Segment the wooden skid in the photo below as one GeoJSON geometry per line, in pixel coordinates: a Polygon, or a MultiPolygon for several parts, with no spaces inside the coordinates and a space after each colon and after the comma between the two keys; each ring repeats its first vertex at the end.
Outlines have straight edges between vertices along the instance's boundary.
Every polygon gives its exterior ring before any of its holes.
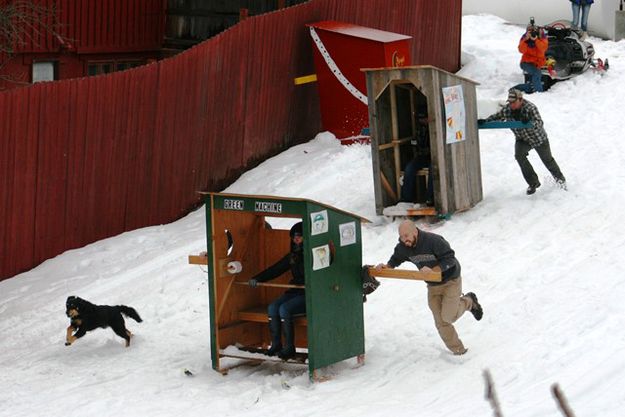
{"type": "Polygon", "coordinates": [[[307,356],[305,359],[297,359],[297,357],[294,359],[283,360],[277,357],[254,357],[244,356],[244,354],[239,355],[225,354],[220,354],[220,357],[245,360],[252,363],[263,362],[274,362],[294,364],[302,365],[306,365],[307,356]]]}
{"type": "Polygon", "coordinates": [[[368,271],[370,276],[385,278],[405,279],[412,280],[418,280],[439,282],[442,280],[442,276],[441,272],[434,271],[432,272],[427,272],[411,270],[407,270],[387,268],[376,269],[375,267],[370,267],[368,271]]]}
{"type": "Polygon", "coordinates": [[[240,347],[241,354],[220,353],[220,357],[225,357],[245,360],[255,362],[278,362],[296,364],[306,364],[308,359],[308,354],[304,352],[297,352],[293,358],[285,360],[281,359],[276,356],[271,357],[266,355],[267,350],[251,347],[240,347]],[[262,354],[262,357],[254,356],[245,356],[246,351],[252,354],[262,354]]]}
{"type": "Polygon", "coordinates": [[[408,209],[406,211],[406,215],[409,216],[435,216],[438,214],[435,208],[433,207],[422,207],[424,208],[408,209]]]}
{"type": "MultiPolygon", "coordinates": [[[[280,284],[270,283],[266,282],[259,282],[255,285],[258,287],[265,287],[286,288],[296,288],[305,289],[305,285],[280,284]]],[[[249,286],[248,282],[246,281],[236,281],[235,284],[249,286]]]]}
{"type": "Polygon", "coordinates": [[[385,215],[383,216],[394,217],[430,216],[434,217],[439,216],[439,213],[437,212],[435,207],[425,207],[405,209],[398,209],[394,207],[392,212],[385,209],[383,213],[385,215]]]}

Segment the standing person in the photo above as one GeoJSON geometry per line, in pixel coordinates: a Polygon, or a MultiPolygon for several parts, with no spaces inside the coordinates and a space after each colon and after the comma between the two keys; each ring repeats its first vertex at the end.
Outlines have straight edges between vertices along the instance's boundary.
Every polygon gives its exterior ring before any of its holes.
{"type": "Polygon", "coordinates": [[[535,149],[543,163],[561,188],[566,189],[566,180],[559,167],[552,155],[547,134],[543,126],[543,122],[536,106],[532,103],[523,99],[523,93],[515,88],[509,90],[507,104],[498,112],[488,117],[485,121],[503,120],[508,121],[520,121],[526,123],[531,122],[533,126],[528,128],[515,128],[511,129],[515,136],[515,156],[528,187],[526,191],[528,195],[534,194],[537,188],[541,185],[537,175],[527,157],[530,150],[535,149]]]}
{"type": "Polygon", "coordinates": [[[589,13],[591,6],[595,1],[592,0],[570,0],[571,2],[573,20],[572,21],[572,28],[579,28],[580,18],[580,8],[582,13],[581,16],[581,29],[585,34],[587,31],[587,25],[589,13]]]}
{"type": "Polygon", "coordinates": [[[525,33],[521,38],[518,45],[518,49],[522,54],[520,66],[522,70],[531,76],[531,84],[518,84],[515,88],[523,90],[527,93],[539,92],[543,92],[542,75],[541,69],[545,64],[546,59],[545,56],[548,46],[548,41],[544,30],[534,25],[532,17],[532,24],[529,25],[525,33]]]}
{"type": "Polygon", "coordinates": [[[461,267],[455,255],[448,242],[441,236],[418,229],[412,221],[406,220],[399,225],[399,242],[396,246],[392,255],[386,264],[379,264],[375,267],[379,269],[385,267],[394,268],[407,261],[411,262],[424,272],[438,271],[442,272],[442,282],[427,282],[428,296],[428,305],[433,315],[435,324],[440,336],[447,347],[454,355],[463,355],[467,350],[458,336],[453,323],[461,317],[465,311],[470,311],[478,322],[483,317],[483,311],[476,295],[472,292],[462,295],[461,267]]]}
{"type": "MultiPolygon", "coordinates": [[[[280,297],[274,301],[268,306],[269,326],[272,342],[271,346],[266,355],[273,356],[277,355],[282,359],[286,360],[295,356],[294,332],[293,317],[306,312],[306,302],[304,289],[298,288],[290,288],[280,297]],[[284,344],[283,346],[280,333],[284,334],[284,344]]],[[[303,258],[303,229],[302,222],[297,222],[290,230],[290,252],[273,265],[256,275],[247,282],[249,286],[255,288],[258,283],[271,280],[290,270],[293,278],[288,284],[294,285],[305,285],[305,274],[303,258]]]]}

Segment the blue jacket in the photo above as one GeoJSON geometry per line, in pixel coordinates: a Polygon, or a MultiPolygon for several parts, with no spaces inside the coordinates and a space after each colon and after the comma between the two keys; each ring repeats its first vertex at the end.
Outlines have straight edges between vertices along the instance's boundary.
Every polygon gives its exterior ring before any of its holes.
{"type": "Polygon", "coordinates": [[[594,3],[594,1],[592,0],[569,0],[573,3],[577,5],[590,5],[594,3]]]}

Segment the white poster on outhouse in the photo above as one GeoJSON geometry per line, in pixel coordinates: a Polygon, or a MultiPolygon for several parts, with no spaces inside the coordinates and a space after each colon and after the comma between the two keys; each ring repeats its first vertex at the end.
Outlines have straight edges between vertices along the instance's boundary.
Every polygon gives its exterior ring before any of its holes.
{"type": "Polygon", "coordinates": [[[339,225],[340,238],[340,245],[341,247],[354,244],[356,243],[356,222],[350,222],[339,225]]]}
{"type": "Polygon", "coordinates": [[[312,266],[313,271],[329,267],[331,262],[330,255],[330,248],[328,244],[319,246],[312,249],[313,259],[313,268],[312,266]]]}
{"type": "Polygon", "coordinates": [[[311,236],[312,236],[328,232],[328,214],[327,210],[323,210],[318,212],[314,212],[310,214],[311,220],[311,236]]]}
{"type": "Polygon", "coordinates": [[[462,85],[456,85],[458,86],[443,87],[442,91],[445,109],[446,141],[447,144],[451,144],[456,143],[465,139],[465,110],[462,85]]]}

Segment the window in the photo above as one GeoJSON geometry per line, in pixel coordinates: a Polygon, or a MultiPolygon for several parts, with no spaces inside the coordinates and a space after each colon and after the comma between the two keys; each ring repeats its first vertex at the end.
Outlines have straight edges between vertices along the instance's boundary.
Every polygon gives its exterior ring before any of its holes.
{"type": "Polygon", "coordinates": [[[132,68],[146,64],[146,60],[113,60],[115,61],[88,62],[87,72],[89,76],[104,74],[107,74],[116,71],[120,71],[132,68]]]}
{"type": "Polygon", "coordinates": [[[58,79],[57,72],[57,63],[53,61],[48,61],[46,62],[33,62],[32,67],[32,81],[33,83],[45,81],[53,81],[58,79]]]}

